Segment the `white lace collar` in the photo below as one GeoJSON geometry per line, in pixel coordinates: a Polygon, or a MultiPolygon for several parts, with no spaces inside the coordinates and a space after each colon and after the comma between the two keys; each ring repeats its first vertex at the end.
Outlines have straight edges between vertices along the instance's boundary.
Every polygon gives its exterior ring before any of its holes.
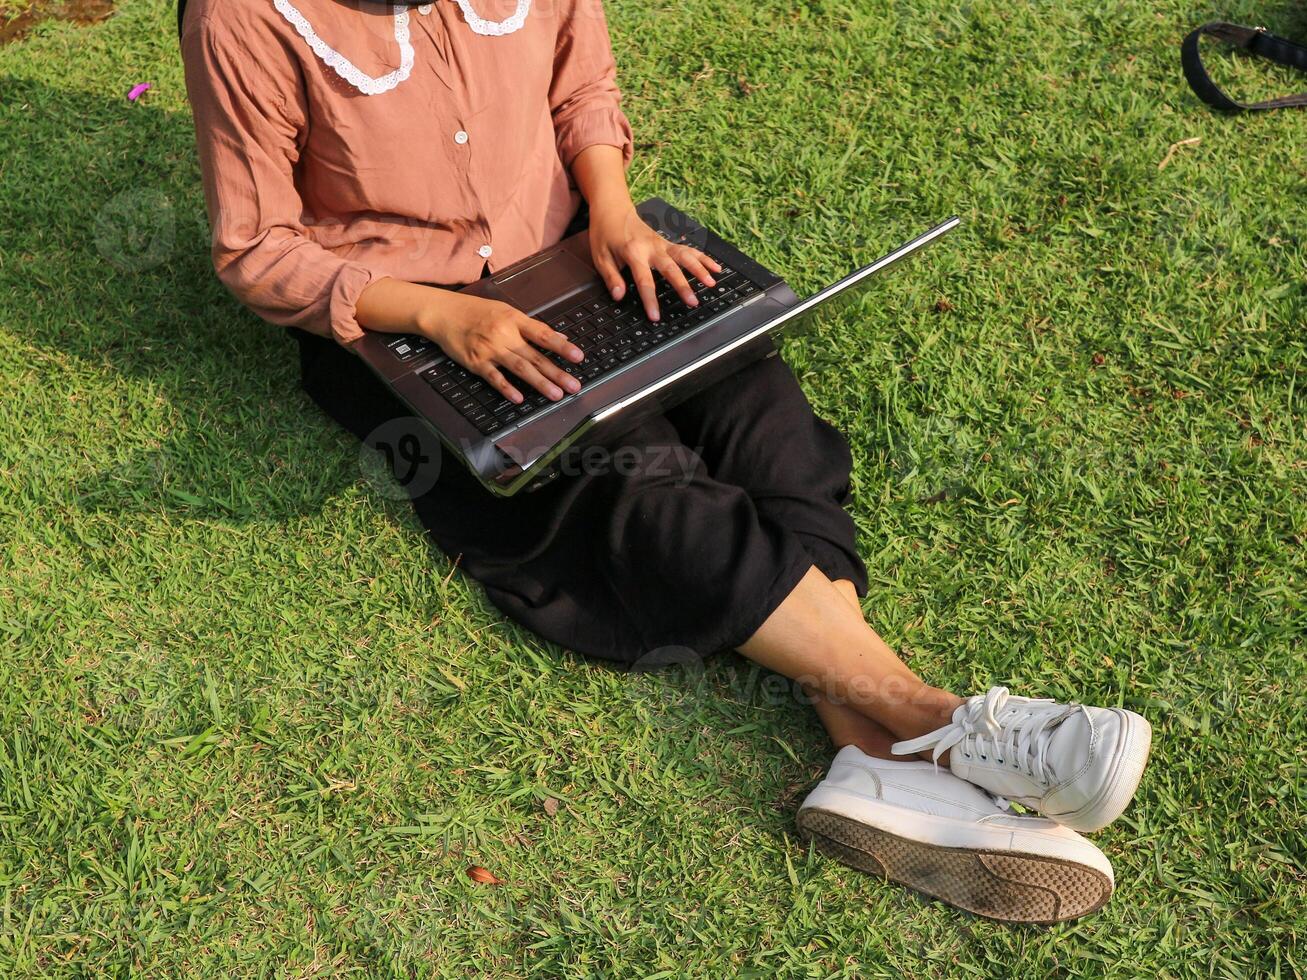
{"type": "Polygon", "coordinates": [[[502,22],[493,22],[482,19],[472,7],[471,0],[456,0],[469,26],[475,33],[485,36],[504,36],[514,33],[523,27],[531,6],[532,0],[519,0],[514,14],[502,22]]]}
{"type": "MultiPolygon", "coordinates": [[[[391,6],[394,22],[394,36],[400,52],[400,66],[384,75],[375,78],[366,74],[320,38],[303,14],[287,0],[273,0],[275,8],[306,42],[317,57],[347,83],[365,95],[376,95],[390,91],[408,78],[413,67],[414,53],[410,39],[408,6],[395,4],[391,6]]],[[[456,0],[470,29],[478,35],[500,37],[514,33],[523,28],[533,0],[519,0],[514,14],[502,22],[486,21],[478,15],[469,0],[456,0]]],[[[430,12],[432,4],[428,3],[417,8],[424,17],[430,12]]]]}

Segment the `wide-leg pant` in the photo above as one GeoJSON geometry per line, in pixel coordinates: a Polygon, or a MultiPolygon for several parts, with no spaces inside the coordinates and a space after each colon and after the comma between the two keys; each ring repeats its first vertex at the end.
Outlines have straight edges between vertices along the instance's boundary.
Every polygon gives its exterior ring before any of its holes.
{"type": "MultiPolygon", "coordinates": [[[[434,486],[412,499],[417,515],[438,547],[483,585],[490,600],[504,613],[543,637],[584,655],[630,664],[683,657],[684,647],[701,656],[737,646],[753,634],[814,564],[830,579],[848,579],[864,594],[867,575],[856,551],[854,523],[846,511],[851,463],[848,444],[834,428],[814,414],[789,367],[775,355],[754,363],[670,411],[642,422],[602,448],[569,456],[564,475],[537,491],[505,499],[490,495],[457,461],[445,459],[434,486]]],[[[303,387],[325,412],[361,439],[408,412],[354,355],[328,340],[295,331],[300,346],[303,387]]]]}

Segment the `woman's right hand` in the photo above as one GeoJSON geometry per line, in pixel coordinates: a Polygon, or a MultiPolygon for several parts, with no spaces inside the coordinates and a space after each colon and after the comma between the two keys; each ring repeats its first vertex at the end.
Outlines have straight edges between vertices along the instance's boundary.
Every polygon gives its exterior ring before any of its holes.
{"type": "Polygon", "coordinates": [[[369,285],[357,299],[356,313],[359,323],[370,329],[394,333],[419,333],[437,343],[450,358],[482,377],[512,403],[521,403],[525,396],[504,374],[509,371],[515,378],[555,401],[580,390],[580,382],[545,356],[546,350],[571,363],[580,363],[585,355],[562,334],[502,302],[467,295],[459,292],[384,277],[369,285]]]}
{"type": "Polygon", "coordinates": [[[425,316],[419,315],[419,325],[423,334],[434,340],[454,360],[483,378],[506,398],[515,403],[524,401],[524,394],[506,376],[505,371],[554,400],[580,391],[580,382],[545,356],[544,351],[551,352],[572,363],[582,362],[584,354],[561,333],[521,312],[507,303],[440,290],[444,295],[425,316]]]}

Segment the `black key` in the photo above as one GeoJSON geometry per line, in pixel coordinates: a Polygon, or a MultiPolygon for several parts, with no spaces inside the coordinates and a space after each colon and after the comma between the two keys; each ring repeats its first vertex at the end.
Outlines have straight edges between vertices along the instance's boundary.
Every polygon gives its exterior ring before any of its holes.
{"type": "Polygon", "coordinates": [[[492,415],[490,419],[482,424],[481,429],[485,434],[490,435],[502,428],[504,424],[498,420],[492,415]]]}
{"type": "Polygon", "coordinates": [[[589,316],[590,311],[584,307],[579,307],[569,312],[568,317],[574,324],[584,320],[589,316]]]}
{"type": "Polygon", "coordinates": [[[625,362],[629,360],[637,353],[633,347],[628,347],[621,350],[618,355],[619,362],[625,362]]]}

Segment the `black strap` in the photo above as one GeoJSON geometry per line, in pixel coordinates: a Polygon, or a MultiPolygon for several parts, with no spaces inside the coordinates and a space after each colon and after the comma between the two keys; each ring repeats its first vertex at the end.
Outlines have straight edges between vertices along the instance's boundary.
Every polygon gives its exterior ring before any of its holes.
{"type": "Polygon", "coordinates": [[[1210,35],[1230,45],[1267,60],[1307,72],[1307,47],[1295,43],[1271,34],[1263,28],[1251,28],[1223,22],[1212,22],[1197,28],[1184,39],[1181,46],[1181,60],[1185,76],[1197,97],[1214,109],[1226,112],[1255,111],[1287,107],[1307,107],[1307,93],[1278,98],[1251,104],[1244,104],[1231,99],[1212,81],[1201,60],[1199,44],[1202,35],[1210,35]]]}

